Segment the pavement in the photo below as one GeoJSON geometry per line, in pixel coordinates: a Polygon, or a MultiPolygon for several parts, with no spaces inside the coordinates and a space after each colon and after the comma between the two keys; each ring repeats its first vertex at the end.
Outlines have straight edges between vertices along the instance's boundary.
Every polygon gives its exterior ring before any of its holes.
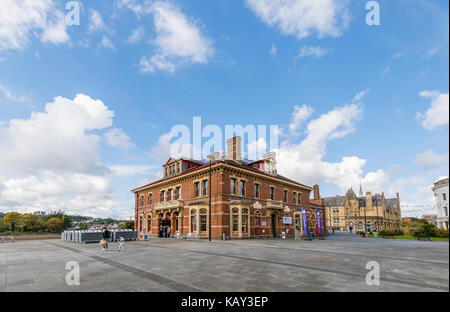
{"type": "Polygon", "coordinates": [[[324,240],[303,241],[275,239],[220,241],[180,241],[172,239],[154,239],[149,241],[126,242],[126,252],[117,252],[117,243],[109,243],[109,251],[102,251],[98,244],[79,244],[57,240],[36,240],[0,244],[0,292],[31,291],[77,291],[86,292],[97,291],[118,292],[122,291],[145,292],[175,291],[180,292],[211,292],[284,291],[291,292],[314,291],[337,292],[388,292],[392,291],[411,292],[424,292],[449,291],[449,243],[393,239],[360,238],[350,234],[338,232],[324,240]],[[380,269],[380,285],[370,285],[366,284],[366,276],[375,266],[366,266],[368,262],[378,264],[380,269]],[[68,285],[66,279],[72,280],[73,267],[66,268],[67,262],[76,262],[79,266],[80,285],[68,285]]]}

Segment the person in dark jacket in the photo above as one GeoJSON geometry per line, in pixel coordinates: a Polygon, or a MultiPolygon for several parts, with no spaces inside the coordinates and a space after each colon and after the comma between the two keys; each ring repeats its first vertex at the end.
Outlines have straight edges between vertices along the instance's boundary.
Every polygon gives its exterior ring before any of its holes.
{"type": "Polygon", "coordinates": [[[102,236],[105,241],[106,241],[106,245],[103,247],[106,249],[108,249],[108,242],[110,239],[111,235],[109,230],[105,227],[103,227],[103,231],[102,236]]]}

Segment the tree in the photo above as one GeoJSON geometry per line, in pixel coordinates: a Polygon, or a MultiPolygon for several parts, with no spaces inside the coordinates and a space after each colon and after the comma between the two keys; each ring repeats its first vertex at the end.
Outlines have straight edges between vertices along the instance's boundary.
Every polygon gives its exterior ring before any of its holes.
{"type": "Polygon", "coordinates": [[[0,217],[0,233],[5,232],[9,230],[9,226],[5,224],[3,219],[4,218],[0,217]]]}
{"type": "Polygon", "coordinates": [[[16,212],[9,212],[11,213],[7,213],[4,218],[4,223],[8,225],[13,233],[15,230],[17,225],[19,225],[21,217],[21,214],[16,212]]]}
{"type": "Polygon", "coordinates": [[[29,231],[36,231],[40,230],[41,226],[41,221],[42,221],[40,216],[35,214],[23,214],[25,215],[21,215],[20,223],[22,231],[26,232],[29,231]]]}
{"type": "Polygon", "coordinates": [[[64,211],[59,210],[48,214],[44,217],[44,223],[52,218],[56,218],[54,217],[61,219],[63,222],[63,227],[64,229],[68,228],[72,226],[72,218],[69,216],[65,215],[64,211]]]}
{"type": "Polygon", "coordinates": [[[132,220],[126,220],[122,226],[120,227],[123,229],[134,229],[134,221],[132,220]]]}
{"type": "Polygon", "coordinates": [[[46,221],[45,220],[44,226],[48,232],[58,233],[61,232],[64,228],[64,221],[57,217],[52,217],[54,218],[51,218],[46,221]]]}

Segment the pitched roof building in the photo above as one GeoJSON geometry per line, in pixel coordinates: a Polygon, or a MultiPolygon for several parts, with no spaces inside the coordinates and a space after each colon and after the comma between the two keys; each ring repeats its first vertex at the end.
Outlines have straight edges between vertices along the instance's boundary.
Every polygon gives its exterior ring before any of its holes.
{"type": "Polygon", "coordinates": [[[275,153],[267,153],[263,159],[255,161],[241,159],[241,137],[236,137],[227,141],[227,154],[215,153],[210,160],[195,160],[184,158],[175,159],[171,157],[163,166],[163,178],[144,186],[132,190],[135,196],[135,218],[136,226],[142,237],[146,234],[152,237],[166,237],[175,235],[205,238],[209,237],[210,229],[212,238],[217,239],[227,238],[278,237],[284,233],[288,237],[305,231],[325,228],[323,202],[320,198],[318,186],[310,187],[278,174],[276,168],[275,153]],[[310,201],[310,193],[314,190],[315,198],[310,201]]]}
{"type": "MultiPolygon", "coordinates": [[[[371,192],[367,192],[365,196],[357,196],[353,190],[349,189],[344,196],[327,197],[323,199],[325,208],[325,212],[327,215],[327,228],[335,227],[335,230],[350,231],[350,227],[356,231],[366,231],[370,232],[383,229],[392,230],[400,229],[401,225],[401,217],[399,193],[396,198],[385,198],[384,193],[372,195],[371,192]]],[[[362,187],[360,187],[360,194],[362,194],[362,187]]]]}

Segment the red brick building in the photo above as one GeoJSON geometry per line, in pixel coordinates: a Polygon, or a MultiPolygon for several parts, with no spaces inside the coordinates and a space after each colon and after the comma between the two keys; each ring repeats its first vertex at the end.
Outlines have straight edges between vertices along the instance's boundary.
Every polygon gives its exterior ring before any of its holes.
{"type": "Polygon", "coordinates": [[[188,233],[203,238],[209,238],[209,201],[211,197],[211,235],[213,239],[222,239],[223,235],[228,239],[234,239],[260,237],[280,237],[284,231],[287,237],[293,237],[296,232],[303,233],[301,206],[306,209],[309,231],[317,231],[317,214],[321,217],[322,228],[325,229],[323,202],[320,198],[318,186],[313,188],[294,181],[277,174],[274,153],[267,153],[262,161],[249,161],[241,159],[241,137],[236,137],[227,141],[227,155],[220,156],[217,152],[212,160],[198,161],[184,158],[176,159],[170,158],[164,165],[164,178],[131,191],[135,194],[135,225],[141,236],[148,234],[152,237],[161,237],[164,229],[171,235],[188,233]],[[310,201],[310,194],[314,189],[314,199],[310,201]],[[208,195],[211,187],[211,196],[208,195]]]}

